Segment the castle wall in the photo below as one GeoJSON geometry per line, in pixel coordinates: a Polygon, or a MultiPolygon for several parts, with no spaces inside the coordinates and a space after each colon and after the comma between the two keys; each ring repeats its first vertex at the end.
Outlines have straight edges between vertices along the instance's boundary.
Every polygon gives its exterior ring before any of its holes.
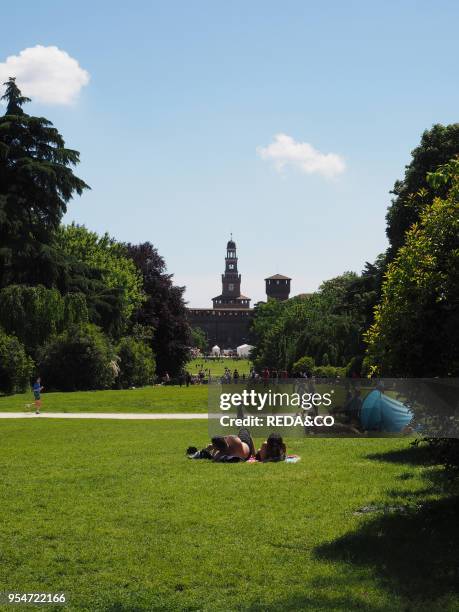
{"type": "Polygon", "coordinates": [[[248,342],[248,336],[250,323],[253,315],[253,309],[246,308],[246,309],[239,308],[231,309],[227,308],[223,309],[198,309],[188,308],[188,319],[191,327],[200,327],[204,332],[208,340],[208,348],[218,345],[222,349],[233,349],[240,345],[248,342]]]}

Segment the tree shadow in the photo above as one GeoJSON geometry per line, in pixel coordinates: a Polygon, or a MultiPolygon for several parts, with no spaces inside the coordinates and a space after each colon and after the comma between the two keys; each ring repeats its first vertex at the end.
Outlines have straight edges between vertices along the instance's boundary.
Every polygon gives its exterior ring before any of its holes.
{"type": "Polygon", "coordinates": [[[423,466],[432,465],[433,463],[431,455],[427,446],[422,444],[417,446],[411,445],[402,449],[380,453],[374,453],[366,455],[367,459],[393,463],[401,463],[416,466],[423,466]]]}
{"type": "MultiPolygon", "coordinates": [[[[352,566],[370,570],[377,584],[389,592],[395,594],[406,602],[406,609],[432,608],[437,604],[439,608],[448,609],[448,597],[453,597],[458,608],[459,584],[459,498],[442,468],[424,470],[422,477],[427,484],[423,489],[415,491],[399,491],[394,488],[389,494],[395,498],[407,498],[412,503],[402,507],[396,512],[377,511],[373,519],[367,518],[359,528],[330,543],[324,544],[315,549],[314,554],[319,560],[340,561],[346,564],[344,571],[352,577],[352,566]]],[[[367,455],[368,459],[392,463],[402,463],[411,466],[433,466],[427,447],[412,445],[404,449],[367,455]]],[[[411,478],[411,472],[405,472],[398,477],[399,481],[411,478]]]]}
{"type": "MultiPolygon", "coordinates": [[[[285,598],[277,600],[271,604],[262,603],[258,604],[253,604],[248,607],[237,608],[249,612],[266,612],[271,611],[276,612],[280,611],[285,612],[312,611],[341,612],[359,610],[366,612],[387,612],[387,607],[372,604],[363,598],[356,597],[346,594],[342,594],[338,596],[325,594],[325,587],[323,591],[320,595],[315,594],[301,593],[293,593],[285,596],[285,598]]],[[[349,586],[349,583],[341,585],[344,593],[349,586]]]]}

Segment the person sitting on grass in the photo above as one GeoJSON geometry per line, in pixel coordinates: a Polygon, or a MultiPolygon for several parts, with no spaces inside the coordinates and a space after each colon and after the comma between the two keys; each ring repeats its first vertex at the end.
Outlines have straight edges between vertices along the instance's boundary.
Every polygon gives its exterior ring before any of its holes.
{"type": "Polygon", "coordinates": [[[248,430],[244,428],[239,430],[238,435],[216,436],[212,437],[211,442],[206,448],[199,451],[194,447],[189,447],[187,451],[188,458],[199,459],[210,459],[217,462],[233,462],[246,461],[255,454],[255,449],[253,441],[248,430]]]}
{"type": "Polygon", "coordinates": [[[265,462],[271,462],[284,461],[286,457],[286,446],[280,434],[276,433],[271,433],[266,441],[262,444],[255,457],[258,461],[265,462]]]}

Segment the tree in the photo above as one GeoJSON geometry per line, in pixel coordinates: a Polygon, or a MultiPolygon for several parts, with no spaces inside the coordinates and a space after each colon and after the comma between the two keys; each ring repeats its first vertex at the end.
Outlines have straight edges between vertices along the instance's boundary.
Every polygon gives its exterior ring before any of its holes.
{"type": "Polygon", "coordinates": [[[38,348],[44,344],[51,336],[62,333],[70,325],[79,324],[88,322],[88,314],[85,297],[81,294],[68,294],[64,297],[55,289],[48,289],[41,285],[31,287],[24,285],[10,285],[0,291],[0,324],[7,333],[15,335],[25,346],[28,353],[35,357],[38,348]]]}
{"type": "Polygon", "coordinates": [[[154,334],[151,345],[157,359],[157,372],[160,376],[167,372],[171,375],[179,374],[189,357],[189,347],[191,343],[191,331],[187,320],[185,303],[183,297],[185,288],[174,285],[172,281],[172,275],[166,273],[166,265],[164,260],[150,242],[137,245],[126,244],[128,254],[142,275],[143,283],[143,290],[146,295],[146,300],[135,314],[134,318],[137,323],[154,328],[154,334]]]}
{"type": "Polygon", "coordinates": [[[252,329],[253,341],[256,347],[254,358],[255,366],[290,370],[296,361],[306,355],[312,357],[317,364],[322,364],[324,360],[334,366],[344,366],[359,350],[362,327],[361,321],[355,319],[352,311],[346,308],[346,301],[350,287],[358,278],[355,273],[347,272],[342,275],[323,283],[317,292],[306,298],[296,297],[284,302],[269,302],[256,307],[252,329]]]}
{"type": "MultiPolygon", "coordinates": [[[[92,271],[92,282],[87,286],[88,300],[93,322],[99,325],[108,333],[114,337],[118,337],[125,331],[132,316],[140,307],[144,299],[144,295],[142,287],[142,277],[128,253],[126,246],[118,242],[106,234],[100,236],[83,226],[72,224],[67,226],[61,226],[56,233],[55,243],[60,253],[66,256],[69,262],[79,263],[86,267],[82,270],[85,281],[88,277],[88,271],[92,271]]],[[[64,284],[74,290],[75,275],[71,272],[70,277],[64,284]]]]}
{"type": "Polygon", "coordinates": [[[5,334],[0,328],[0,393],[11,394],[25,391],[29,385],[33,369],[33,360],[27,355],[23,345],[16,337],[5,334]]]}
{"type": "Polygon", "coordinates": [[[379,375],[425,377],[459,375],[459,160],[455,159],[427,177],[430,187],[435,190],[442,187],[448,192],[445,198],[438,197],[421,212],[420,220],[407,232],[405,245],[400,248],[394,261],[389,265],[382,292],[382,299],[376,310],[375,320],[366,337],[368,344],[368,358],[373,372],[379,375]]]}
{"type": "Polygon", "coordinates": [[[447,192],[443,189],[439,190],[427,181],[427,174],[434,171],[441,165],[446,163],[455,156],[459,154],[459,123],[444,126],[437,124],[423,133],[420,145],[413,150],[411,163],[406,166],[404,179],[396,181],[392,192],[395,196],[386,216],[387,226],[386,230],[390,245],[389,252],[389,260],[394,259],[398,250],[405,242],[405,234],[412,224],[418,221],[422,211],[431,204],[435,196],[444,197],[447,192]]]}
{"type": "Polygon", "coordinates": [[[305,373],[309,376],[311,376],[315,367],[315,363],[313,358],[308,356],[302,357],[294,363],[292,369],[292,373],[296,375],[299,374],[305,373]]]}
{"type": "Polygon", "coordinates": [[[143,342],[131,337],[126,337],[121,340],[117,348],[119,373],[117,379],[118,385],[122,388],[126,388],[144,386],[153,383],[155,371],[155,361],[153,352],[150,347],[143,342]]]}
{"type": "Polygon", "coordinates": [[[79,164],[79,152],[66,148],[64,140],[52,123],[45,118],[30,116],[23,111],[23,105],[30,100],[22,95],[13,77],[6,82],[6,91],[3,97],[7,105],[5,115],[0,118],[0,287],[17,282],[31,284],[41,283],[51,287],[56,276],[55,263],[55,252],[52,246],[52,239],[67,208],[68,203],[75,193],[80,195],[89,186],[73,173],[72,166],[79,164]]]}
{"type": "Polygon", "coordinates": [[[113,385],[117,373],[115,365],[115,355],[112,345],[99,328],[91,324],[77,326],[70,326],[61,334],[52,338],[41,348],[38,360],[38,369],[47,388],[65,391],[105,389],[113,385]]]}
{"type": "Polygon", "coordinates": [[[207,349],[208,345],[207,339],[204,331],[200,327],[196,327],[191,329],[191,347],[198,349],[201,353],[205,353],[207,349]]]}

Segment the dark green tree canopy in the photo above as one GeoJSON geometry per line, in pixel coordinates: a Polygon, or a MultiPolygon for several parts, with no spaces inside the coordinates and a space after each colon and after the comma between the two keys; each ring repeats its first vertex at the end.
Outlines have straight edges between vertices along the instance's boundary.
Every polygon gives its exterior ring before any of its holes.
{"type": "Polygon", "coordinates": [[[51,122],[42,117],[28,116],[21,107],[30,99],[23,97],[13,77],[5,83],[6,91],[2,98],[7,102],[6,114],[0,118],[0,286],[15,282],[28,282],[27,274],[29,266],[36,267],[36,262],[42,260],[44,265],[51,264],[53,257],[49,250],[53,234],[67,209],[67,204],[76,192],[79,196],[89,186],[74,174],[72,168],[79,163],[79,152],[66,148],[63,138],[51,122]]]}
{"type": "Polygon", "coordinates": [[[126,244],[128,256],[133,260],[143,279],[143,289],[146,295],[146,299],[134,317],[135,322],[153,329],[154,333],[151,344],[156,357],[158,375],[167,372],[171,375],[179,373],[188,359],[191,342],[191,331],[187,320],[185,303],[183,296],[185,288],[173,284],[172,275],[166,273],[166,263],[151,243],[147,242],[139,245],[126,244]]]}

